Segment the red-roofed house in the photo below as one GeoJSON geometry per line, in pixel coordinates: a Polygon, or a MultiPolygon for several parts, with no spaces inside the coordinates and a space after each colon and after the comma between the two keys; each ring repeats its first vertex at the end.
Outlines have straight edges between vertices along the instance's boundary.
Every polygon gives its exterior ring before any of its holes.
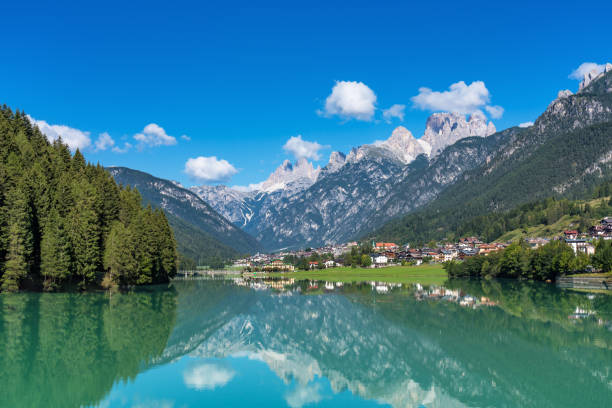
{"type": "Polygon", "coordinates": [[[375,248],[374,249],[378,251],[394,251],[398,250],[399,246],[398,245],[394,243],[389,243],[379,242],[375,244],[375,248]]]}

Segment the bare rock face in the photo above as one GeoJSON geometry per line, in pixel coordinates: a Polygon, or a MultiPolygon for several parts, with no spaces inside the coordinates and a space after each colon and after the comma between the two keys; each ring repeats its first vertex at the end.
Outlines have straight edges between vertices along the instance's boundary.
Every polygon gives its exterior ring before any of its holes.
{"type": "Polygon", "coordinates": [[[282,165],[277,168],[269,177],[267,180],[261,183],[260,190],[270,192],[286,188],[290,184],[298,182],[306,186],[311,186],[317,179],[321,168],[314,168],[311,162],[304,158],[300,158],[294,166],[289,160],[285,160],[282,165]]]}
{"type": "Polygon", "coordinates": [[[395,154],[398,159],[407,164],[411,162],[419,155],[424,153],[429,154],[424,147],[412,134],[409,130],[402,126],[398,126],[392,133],[391,137],[385,141],[379,144],[379,146],[383,147],[395,154]]]}
{"type": "Polygon", "coordinates": [[[565,89],[567,90],[563,90],[559,91],[557,98],[558,99],[566,98],[574,94],[569,90],[565,89]]]}
{"type": "Polygon", "coordinates": [[[596,69],[594,69],[589,72],[585,74],[583,79],[579,85],[579,92],[583,91],[589,84],[598,79],[609,72],[612,72],[612,63],[606,63],[602,72],[600,72],[596,69]]]}
{"type": "Polygon", "coordinates": [[[331,153],[330,158],[328,163],[324,169],[327,174],[333,173],[339,170],[346,162],[346,155],[341,152],[335,151],[331,153]]]}
{"type": "Polygon", "coordinates": [[[431,146],[430,156],[433,157],[440,153],[444,148],[464,138],[473,136],[484,137],[488,136],[496,132],[496,129],[492,122],[487,122],[486,117],[482,114],[474,113],[467,121],[464,115],[456,113],[435,113],[428,118],[425,132],[421,140],[431,146]]]}
{"type": "Polygon", "coordinates": [[[249,192],[239,191],[230,187],[222,185],[203,185],[190,187],[190,190],[214,208],[218,212],[235,225],[243,227],[248,223],[253,215],[253,211],[245,204],[245,199],[249,194],[249,192]]]}

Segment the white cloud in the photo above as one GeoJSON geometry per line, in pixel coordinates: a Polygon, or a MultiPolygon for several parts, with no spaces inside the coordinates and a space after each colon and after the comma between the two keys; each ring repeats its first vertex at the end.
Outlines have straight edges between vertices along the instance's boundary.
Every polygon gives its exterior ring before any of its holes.
{"type": "Polygon", "coordinates": [[[604,71],[605,65],[603,64],[598,64],[590,62],[583,63],[569,75],[569,78],[578,80],[583,81],[584,75],[592,71],[592,70],[596,70],[598,74],[604,71]]]}
{"type": "Polygon", "coordinates": [[[164,129],[155,123],[151,123],[146,126],[141,133],[134,135],[134,139],[140,142],[141,146],[156,146],[165,145],[163,146],[175,145],[177,142],[176,138],[167,134],[164,129]]]}
{"type": "Polygon", "coordinates": [[[180,136],[181,139],[187,141],[191,141],[191,137],[188,136],[184,134],[180,136]]]}
{"type": "Polygon", "coordinates": [[[530,127],[534,125],[534,122],[528,121],[529,122],[520,123],[518,126],[521,128],[525,128],[530,127]]]}
{"type": "Polygon", "coordinates": [[[324,110],[322,114],[326,116],[332,116],[337,115],[343,118],[348,119],[354,118],[358,120],[371,121],[375,111],[375,106],[377,98],[374,92],[368,86],[361,82],[353,81],[337,81],[333,88],[331,93],[326,99],[324,110]]]}
{"type": "Polygon", "coordinates": [[[483,81],[474,81],[468,86],[463,80],[450,85],[449,90],[440,92],[424,87],[419,88],[419,94],[411,98],[415,106],[423,110],[454,112],[465,114],[470,114],[483,108],[494,118],[502,117],[503,112],[503,108],[499,106],[489,106],[490,94],[483,81]]]}
{"type": "Polygon", "coordinates": [[[206,363],[188,368],[183,374],[183,379],[186,386],[193,389],[200,390],[213,390],[219,387],[222,387],[231,381],[236,374],[232,369],[215,364],[206,363]]]}
{"type": "Polygon", "coordinates": [[[305,158],[315,160],[319,160],[320,158],[319,150],[320,150],[326,147],[316,142],[312,142],[303,140],[301,135],[290,137],[283,147],[285,151],[293,155],[296,159],[305,158]]]}
{"type": "Polygon", "coordinates": [[[196,158],[189,158],[185,165],[185,173],[189,175],[193,178],[205,182],[214,182],[227,181],[239,171],[225,159],[218,160],[216,156],[208,157],[201,156],[196,158]]]}
{"type": "Polygon", "coordinates": [[[109,133],[105,132],[101,134],[100,134],[98,138],[95,142],[94,144],[96,152],[97,151],[103,151],[114,146],[115,142],[109,133]]]}
{"type": "Polygon", "coordinates": [[[313,384],[305,385],[297,385],[296,388],[291,391],[285,395],[285,399],[288,405],[292,408],[300,408],[306,405],[320,402],[323,398],[320,391],[320,385],[317,383],[313,384]]]}
{"type": "Polygon", "coordinates": [[[390,108],[383,110],[383,118],[389,123],[391,122],[393,118],[397,118],[401,121],[405,120],[404,119],[405,111],[405,105],[401,104],[395,104],[390,107],[390,108]]]}
{"type": "Polygon", "coordinates": [[[40,129],[40,130],[51,142],[61,137],[64,142],[68,145],[71,150],[81,149],[81,150],[91,145],[90,131],[82,131],[78,129],[63,125],[52,125],[43,120],[37,120],[28,115],[29,120],[40,129]]]}
{"type": "Polygon", "coordinates": [[[504,112],[504,108],[500,106],[485,106],[485,110],[489,113],[491,117],[497,119],[502,117],[504,112]]]}
{"type": "Polygon", "coordinates": [[[125,142],[123,148],[121,148],[118,146],[113,147],[112,150],[113,152],[121,154],[126,153],[133,147],[131,143],[125,142]]]}

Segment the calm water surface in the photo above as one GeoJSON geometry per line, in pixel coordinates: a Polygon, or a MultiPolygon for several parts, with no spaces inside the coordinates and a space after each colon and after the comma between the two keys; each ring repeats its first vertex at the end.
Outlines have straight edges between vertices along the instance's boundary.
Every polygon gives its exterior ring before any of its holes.
{"type": "Polygon", "coordinates": [[[173,282],[170,286],[125,294],[24,294],[0,296],[0,407],[148,407],[255,406],[278,407],[329,406],[468,407],[612,407],[612,295],[563,291],[548,285],[508,282],[450,281],[442,286],[363,284],[338,285],[322,282],[194,280],[173,282]]]}

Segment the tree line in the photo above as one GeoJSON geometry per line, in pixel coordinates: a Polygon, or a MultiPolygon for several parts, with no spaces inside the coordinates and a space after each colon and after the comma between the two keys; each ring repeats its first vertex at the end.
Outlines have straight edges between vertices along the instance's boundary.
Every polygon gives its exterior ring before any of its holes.
{"type": "Polygon", "coordinates": [[[577,255],[564,241],[554,240],[536,249],[532,249],[522,240],[512,244],[502,251],[492,253],[488,255],[478,255],[467,258],[462,262],[455,261],[445,262],[444,267],[450,278],[470,277],[489,278],[501,278],[539,280],[543,281],[554,280],[559,276],[588,270],[588,266],[591,265],[606,273],[612,271],[612,241],[602,239],[597,243],[595,255],[589,256],[579,251],[577,255]]]}
{"type": "Polygon", "coordinates": [[[177,259],[176,244],[168,222],[162,211],[142,206],[138,191],[117,185],[109,173],[100,166],[87,163],[78,148],[73,155],[60,138],[50,143],[21,111],[12,112],[5,104],[0,110],[0,291],[15,291],[23,289],[61,290],[74,287],[84,290],[101,284],[134,285],[167,282],[176,272],[177,259]]]}

